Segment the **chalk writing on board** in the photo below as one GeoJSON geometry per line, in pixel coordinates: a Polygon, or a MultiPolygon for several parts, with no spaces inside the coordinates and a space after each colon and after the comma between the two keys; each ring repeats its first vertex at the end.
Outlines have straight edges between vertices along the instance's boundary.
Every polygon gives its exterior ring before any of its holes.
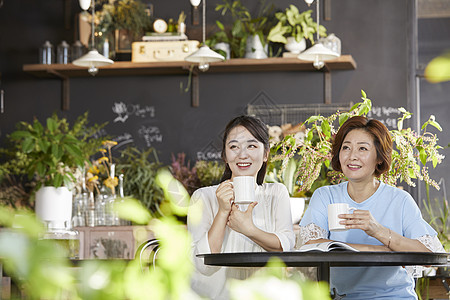
{"type": "Polygon", "coordinates": [[[216,145],[220,145],[220,139],[219,139],[214,142],[211,142],[205,147],[196,153],[197,159],[198,160],[204,160],[208,161],[217,160],[221,160],[221,147],[216,145]]]}
{"type": "Polygon", "coordinates": [[[141,107],[140,104],[126,104],[123,102],[115,102],[112,110],[117,116],[113,121],[114,123],[119,122],[123,123],[131,116],[143,118],[155,118],[155,106],[147,106],[141,107]]]}
{"type": "Polygon", "coordinates": [[[143,138],[145,142],[147,147],[151,147],[154,143],[161,143],[163,140],[163,136],[161,133],[159,128],[155,126],[141,126],[138,131],[138,134],[143,138]]]}
{"type": "Polygon", "coordinates": [[[115,145],[115,148],[119,148],[126,144],[133,143],[134,141],[133,137],[130,133],[126,132],[112,139],[118,143],[119,144],[115,145]]]}
{"type": "Polygon", "coordinates": [[[378,120],[384,124],[386,126],[395,129],[397,129],[397,123],[399,116],[400,118],[401,113],[397,108],[382,106],[373,106],[371,110],[368,114],[369,119],[370,118],[374,118],[378,120]]]}

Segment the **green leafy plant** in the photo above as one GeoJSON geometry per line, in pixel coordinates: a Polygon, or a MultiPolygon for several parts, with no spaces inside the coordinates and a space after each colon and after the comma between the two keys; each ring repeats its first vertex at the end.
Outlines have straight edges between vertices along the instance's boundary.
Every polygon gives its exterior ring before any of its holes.
{"type": "Polygon", "coordinates": [[[195,165],[197,176],[199,178],[201,186],[209,186],[214,185],[219,183],[225,169],[225,165],[223,162],[215,161],[197,161],[195,165]]]}
{"type": "Polygon", "coordinates": [[[151,22],[150,18],[147,14],[145,4],[138,0],[121,0],[105,1],[99,1],[102,6],[100,10],[96,12],[96,18],[98,21],[98,27],[100,32],[107,34],[115,30],[124,29],[133,33],[135,39],[137,39],[144,34],[145,30],[151,27],[151,22]]]}
{"type": "Polygon", "coordinates": [[[435,229],[438,234],[438,237],[444,248],[446,252],[450,252],[450,246],[449,219],[449,205],[445,194],[445,192],[442,201],[436,197],[433,202],[430,197],[429,190],[429,186],[427,183],[426,188],[426,200],[423,201],[423,206],[426,212],[425,217],[429,219],[429,224],[435,229]]]}
{"type": "Polygon", "coordinates": [[[44,125],[36,118],[33,123],[21,122],[18,125],[18,129],[9,136],[9,140],[13,145],[10,151],[11,159],[3,165],[4,169],[9,173],[14,175],[27,174],[30,181],[34,178],[37,182],[36,188],[38,189],[43,185],[59,187],[63,185],[70,186],[75,179],[73,175],[73,170],[79,166],[84,166],[93,150],[97,146],[100,141],[90,135],[101,127],[95,126],[86,130],[87,117],[87,113],[78,118],[71,128],[65,117],[61,119],[55,114],[47,119],[44,125]]]}
{"type": "MultiPolygon", "coordinates": [[[[186,216],[186,209],[177,209],[180,195],[189,202],[189,196],[186,190],[181,190],[182,185],[173,178],[167,170],[160,170],[156,176],[157,183],[164,192],[164,196],[172,210],[167,210],[168,214],[159,219],[152,218],[150,214],[137,199],[127,198],[117,204],[120,217],[151,228],[160,244],[157,266],[143,273],[138,256],[134,261],[116,260],[86,260],[78,262],[75,273],[72,264],[67,258],[67,252],[53,240],[40,239],[45,229],[30,211],[15,210],[0,205],[0,225],[3,229],[0,233],[0,262],[14,283],[30,299],[60,299],[63,294],[63,299],[100,299],[117,300],[128,299],[132,300],[147,299],[161,300],[166,299],[203,299],[191,290],[190,283],[193,266],[189,252],[191,239],[185,226],[173,216],[186,216]],[[179,187],[174,192],[171,188],[175,185],[179,187]]],[[[329,298],[329,289],[326,283],[307,282],[297,277],[286,278],[282,263],[271,261],[268,268],[248,279],[251,288],[246,287],[247,281],[233,281],[231,287],[231,299],[242,299],[242,292],[244,288],[249,299],[261,298],[261,285],[267,295],[279,295],[278,287],[282,286],[291,291],[294,285],[298,298],[324,300],[329,298]]],[[[275,299],[273,296],[266,299],[275,299]]]]}
{"type": "MultiPolygon", "coordinates": [[[[293,36],[298,43],[303,39],[310,40],[313,45],[314,43],[314,35],[317,31],[317,23],[311,18],[312,10],[308,10],[300,13],[297,7],[291,4],[284,12],[278,12],[274,15],[279,21],[270,31],[267,38],[269,41],[287,44],[287,37],[293,36]]],[[[319,25],[319,36],[326,36],[326,29],[323,25],[319,25]]]]}
{"type": "Polygon", "coordinates": [[[129,147],[122,152],[117,168],[118,172],[122,172],[124,175],[124,194],[139,200],[154,216],[159,215],[159,206],[164,198],[163,191],[157,184],[156,179],[156,175],[162,164],[159,160],[155,149],[152,148],[142,151],[134,147],[129,147]]]}
{"type": "Polygon", "coordinates": [[[245,56],[246,41],[247,37],[253,35],[258,35],[263,45],[267,42],[265,37],[272,25],[274,6],[261,2],[261,4],[257,17],[253,17],[247,7],[242,4],[241,0],[223,0],[223,4],[217,4],[215,10],[220,11],[223,16],[230,13],[233,21],[229,34],[225,31],[225,27],[220,23],[216,22],[221,32],[216,38],[220,38],[224,41],[226,36],[231,49],[231,58],[241,58],[245,56]]]}
{"type": "MultiPolygon", "coordinates": [[[[362,90],[362,98],[363,102],[357,103],[347,112],[338,112],[328,117],[318,115],[309,117],[305,122],[309,127],[304,140],[297,140],[291,135],[286,136],[282,141],[272,147],[273,161],[282,160],[282,171],[286,168],[290,159],[296,155],[300,157],[296,175],[299,185],[299,191],[305,191],[310,190],[316,180],[320,176],[323,164],[328,170],[331,160],[331,149],[333,138],[339,128],[348,118],[358,115],[367,115],[371,108],[371,101],[362,90]],[[335,130],[334,122],[338,120],[338,126],[335,130]]],[[[380,180],[391,185],[395,185],[403,181],[411,186],[415,186],[413,179],[421,180],[439,190],[439,187],[435,181],[429,177],[427,163],[431,162],[434,168],[445,157],[437,152],[441,148],[437,143],[437,136],[426,130],[429,125],[442,130],[432,115],[422,126],[422,133],[416,133],[410,128],[403,128],[404,120],[410,118],[411,114],[401,107],[400,110],[404,114],[399,119],[397,125],[398,129],[390,131],[394,142],[391,167],[389,171],[381,176],[380,180]],[[420,160],[423,166],[418,165],[420,160]]],[[[331,182],[337,182],[343,179],[343,174],[331,170],[328,174],[331,182]]]]}

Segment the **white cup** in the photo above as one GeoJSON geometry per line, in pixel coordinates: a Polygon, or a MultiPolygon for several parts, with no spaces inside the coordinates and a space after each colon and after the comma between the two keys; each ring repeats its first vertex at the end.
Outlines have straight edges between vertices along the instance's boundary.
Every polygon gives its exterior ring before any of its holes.
{"type": "Polygon", "coordinates": [[[355,210],[355,208],[351,207],[346,203],[335,203],[333,204],[329,204],[328,207],[328,222],[329,230],[332,231],[346,231],[345,225],[338,223],[343,220],[345,219],[338,218],[339,213],[340,214],[348,214],[350,210],[355,210]]]}
{"type": "Polygon", "coordinates": [[[234,199],[234,203],[239,204],[249,204],[254,201],[255,201],[255,189],[256,185],[255,178],[252,176],[239,176],[233,178],[234,199]]]}

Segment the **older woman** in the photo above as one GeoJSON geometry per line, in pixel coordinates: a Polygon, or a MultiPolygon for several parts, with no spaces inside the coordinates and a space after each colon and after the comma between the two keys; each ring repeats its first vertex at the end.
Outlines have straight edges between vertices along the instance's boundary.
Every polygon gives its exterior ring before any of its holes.
{"type": "MultiPolygon", "coordinates": [[[[339,129],[332,147],[332,166],[334,170],[342,172],[348,180],[338,185],[327,186],[317,189],[310,200],[310,204],[300,223],[302,241],[307,244],[334,240],[347,243],[360,251],[414,251],[419,252],[444,251],[437,237],[437,233],[425,222],[415,201],[406,191],[380,182],[379,176],[389,170],[391,164],[392,142],[388,129],[379,121],[359,116],[348,119],[339,129]],[[347,203],[356,209],[352,213],[338,215],[348,230],[339,232],[328,231],[327,206],[332,203],[347,203]]],[[[402,267],[354,267],[350,268],[330,268],[330,285],[337,289],[338,294],[346,294],[346,299],[417,299],[413,280],[402,267]]]]}

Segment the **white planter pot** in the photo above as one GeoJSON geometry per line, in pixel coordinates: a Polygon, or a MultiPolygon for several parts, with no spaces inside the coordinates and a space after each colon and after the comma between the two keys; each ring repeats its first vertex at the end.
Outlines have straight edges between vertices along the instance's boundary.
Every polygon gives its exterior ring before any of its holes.
{"type": "Polygon", "coordinates": [[[226,53],[226,57],[225,57],[228,61],[230,58],[231,52],[230,48],[230,44],[228,43],[220,42],[222,43],[217,43],[214,47],[214,49],[221,50],[225,52],[226,53]]]}
{"type": "Polygon", "coordinates": [[[72,194],[67,187],[60,187],[58,188],[47,186],[45,187],[41,187],[36,193],[35,208],[36,216],[45,223],[48,224],[48,228],[68,228],[70,225],[72,214],[72,194]]]}
{"type": "Polygon", "coordinates": [[[245,58],[258,59],[262,59],[267,58],[268,47],[267,43],[264,48],[258,35],[254,35],[252,36],[248,36],[246,42],[246,49],[245,58]]]}
{"type": "Polygon", "coordinates": [[[295,37],[287,37],[287,41],[288,41],[285,45],[285,49],[290,52],[296,54],[298,54],[306,49],[306,42],[304,38],[298,42],[295,39],[295,37]]]}
{"type": "Polygon", "coordinates": [[[298,224],[300,221],[301,217],[302,217],[305,206],[305,198],[290,197],[291,211],[292,220],[292,224],[298,224]]]}

